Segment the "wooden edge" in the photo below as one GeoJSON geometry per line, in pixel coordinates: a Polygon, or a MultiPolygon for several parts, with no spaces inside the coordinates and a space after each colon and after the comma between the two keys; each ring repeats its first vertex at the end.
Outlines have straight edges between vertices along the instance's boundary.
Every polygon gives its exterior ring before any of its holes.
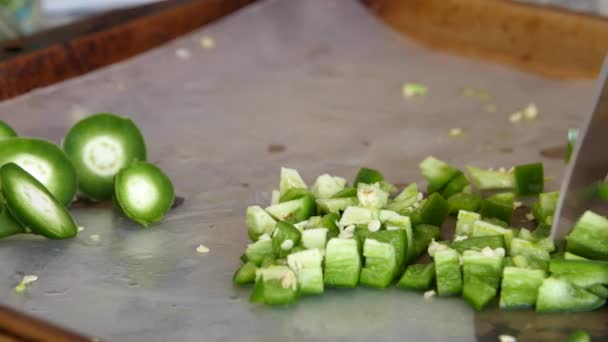
{"type": "Polygon", "coordinates": [[[26,315],[10,308],[0,305],[0,341],[19,341],[62,342],[90,342],[97,339],[86,337],[49,323],[26,315]]]}
{"type": "Polygon", "coordinates": [[[255,0],[174,0],[120,11],[116,11],[88,19],[78,23],[40,34],[18,41],[3,43],[0,47],[4,52],[0,57],[0,100],[8,99],[38,88],[81,75],[104,66],[121,61],[172,40],[216,19],[223,17],[250,3],[255,0]]]}
{"type": "Polygon", "coordinates": [[[361,0],[380,17],[396,30],[402,32],[428,46],[455,54],[508,64],[523,70],[555,78],[578,79],[593,79],[597,77],[608,48],[608,22],[605,18],[552,8],[519,3],[506,0],[361,0]]]}

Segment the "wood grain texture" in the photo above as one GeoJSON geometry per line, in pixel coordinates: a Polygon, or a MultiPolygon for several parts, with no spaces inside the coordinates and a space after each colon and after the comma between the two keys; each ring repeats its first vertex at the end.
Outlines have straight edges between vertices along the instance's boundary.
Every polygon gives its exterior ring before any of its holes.
{"type": "Polygon", "coordinates": [[[513,2],[505,0],[363,0],[369,7],[391,26],[428,46],[452,53],[505,63],[529,71],[552,77],[578,79],[595,78],[599,72],[604,57],[608,49],[608,21],[604,18],[557,9],[513,2]]]}
{"type": "Polygon", "coordinates": [[[61,28],[42,33],[23,40],[4,43],[0,47],[3,52],[0,56],[0,100],[7,99],[24,93],[36,88],[49,85],[73,77],[78,76],[96,69],[128,58],[157,46],[191,31],[211,21],[222,17],[254,1],[252,0],[178,0],[158,3],[131,9],[116,11],[61,28]]]}

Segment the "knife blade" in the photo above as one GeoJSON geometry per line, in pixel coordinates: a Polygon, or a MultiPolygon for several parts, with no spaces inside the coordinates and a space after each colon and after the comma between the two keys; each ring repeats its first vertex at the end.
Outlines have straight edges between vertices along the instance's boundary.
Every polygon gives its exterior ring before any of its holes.
{"type": "Polygon", "coordinates": [[[554,218],[551,233],[552,239],[561,239],[569,232],[578,218],[591,206],[597,182],[604,180],[608,171],[608,87],[606,83],[608,75],[608,57],[606,57],[596,84],[591,111],[587,114],[579,131],[578,137],[560,190],[560,197],[554,218]]]}

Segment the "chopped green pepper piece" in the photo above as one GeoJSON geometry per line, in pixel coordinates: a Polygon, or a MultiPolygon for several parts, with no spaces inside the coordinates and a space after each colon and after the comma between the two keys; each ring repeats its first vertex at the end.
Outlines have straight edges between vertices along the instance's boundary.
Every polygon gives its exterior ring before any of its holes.
{"type": "Polygon", "coordinates": [[[449,198],[451,196],[462,192],[465,187],[470,184],[462,171],[458,171],[458,172],[447,184],[441,191],[441,195],[445,198],[449,198]]]}
{"type": "Polygon", "coordinates": [[[233,280],[234,284],[239,285],[253,284],[255,280],[256,275],[257,267],[253,262],[247,262],[241,266],[233,276],[233,280]]]}
{"type": "Polygon", "coordinates": [[[546,193],[541,193],[539,196],[539,201],[535,203],[532,207],[532,211],[533,215],[537,222],[545,222],[549,216],[553,216],[556,209],[559,198],[559,192],[548,192],[546,193]]]}
{"type": "Polygon", "coordinates": [[[458,213],[456,226],[455,235],[463,235],[468,236],[472,235],[473,231],[473,224],[477,221],[481,219],[481,215],[477,213],[464,210],[460,210],[458,213]]]}
{"type": "MultiPolygon", "coordinates": [[[[257,270],[258,277],[256,273],[256,285],[254,289],[254,295],[257,289],[261,294],[264,304],[273,305],[287,305],[297,301],[297,279],[295,274],[288,266],[270,266],[270,267],[257,270]],[[257,283],[261,281],[263,283],[262,288],[258,289],[257,283]]],[[[252,295],[257,301],[259,294],[255,295],[257,296],[252,295]]],[[[255,301],[252,297],[250,300],[255,301]]]]}
{"type": "Polygon", "coordinates": [[[344,287],[353,288],[357,286],[361,269],[361,261],[359,253],[357,240],[333,238],[328,243],[326,247],[325,257],[324,280],[325,285],[335,287],[344,287]]]}
{"type": "Polygon", "coordinates": [[[427,199],[422,205],[420,209],[420,215],[422,223],[429,224],[437,226],[441,226],[447,217],[449,210],[448,203],[439,193],[435,193],[430,195],[427,199]]]}
{"type": "Polygon", "coordinates": [[[519,165],[514,168],[515,185],[517,194],[521,196],[541,193],[543,191],[544,183],[543,163],[533,163],[529,164],[519,165]]]}
{"type": "Polygon", "coordinates": [[[339,223],[341,226],[356,225],[368,225],[371,221],[379,219],[379,210],[377,209],[351,206],[347,208],[343,213],[339,223]]]}
{"type": "Polygon", "coordinates": [[[419,193],[417,184],[415,183],[411,183],[402,190],[402,192],[397,195],[393,200],[395,202],[399,202],[407,199],[414,198],[415,201],[418,196],[418,192],[419,193]]]}
{"type": "Polygon", "coordinates": [[[324,215],[322,218],[322,227],[329,229],[327,235],[328,239],[339,235],[339,229],[336,223],[337,222],[339,221],[340,217],[337,213],[331,213],[324,215]]]}
{"type": "Polygon", "coordinates": [[[290,268],[295,272],[300,293],[305,295],[312,294],[322,294],[324,290],[323,275],[322,264],[323,256],[320,250],[315,248],[293,253],[287,256],[287,262],[290,268]]]}
{"type": "Polygon", "coordinates": [[[472,182],[478,190],[503,190],[512,189],[514,186],[514,178],[513,173],[509,172],[498,171],[490,170],[486,170],[470,166],[466,166],[468,171],[472,182]]]}
{"type": "Polygon", "coordinates": [[[501,194],[496,194],[487,198],[482,201],[480,213],[483,217],[492,218],[496,218],[505,222],[510,223],[512,218],[513,208],[513,203],[514,197],[513,193],[499,193],[501,194]]]}
{"type": "Polygon", "coordinates": [[[278,222],[275,230],[272,236],[272,247],[274,254],[277,258],[283,258],[290,254],[292,248],[300,243],[302,234],[295,226],[289,223],[284,221],[278,222]]]}
{"type": "Polygon", "coordinates": [[[571,156],[573,152],[574,146],[578,137],[578,129],[577,129],[572,128],[568,130],[567,138],[568,137],[567,151],[566,152],[565,161],[567,164],[570,160],[571,156]]]}
{"type": "Polygon", "coordinates": [[[599,284],[595,284],[597,285],[593,285],[585,289],[592,293],[600,297],[605,299],[608,298],[608,289],[606,286],[599,284]]]}
{"type": "Polygon", "coordinates": [[[5,122],[1,120],[0,121],[0,140],[2,140],[15,137],[17,136],[17,134],[14,129],[5,122]]]}
{"type": "Polygon", "coordinates": [[[399,229],[395,230],[380,230],[367,235],[367,239],[373,239],[379,242],[386,243],[390,244],[394,249],[394,263],[396,266],[396,270],[400,271],[403,264],[408,260],[408,255],[409,250],[408,241],[409,237],[406,229],[399,229]]]}
{"type": "Polygon", "coordinates": [[[385,206],[388,202],[389,194],[378,187],[379,186],[360,183],[358,186],[357,195],[359,202],[359,206],[368,208],[372,208],[379,209],[385,206]]]}
{"type": "Polygon", "coordinates": [[[434,255],[435,270],[438,293],[441,296],[447,296],[459,294],[462,290],[462,278],[458,253],[452,249],[445,249],[436,252],[434,255]]]}
{"type": "Polygon", "coordinates": [[[272,239],[266,239],[264,240],[260,239],[253,243],[249,244],[245,252],[245,256],[248,261],[253,263],[258,266],[260,266],[264,260],[268,257],[273,258],[274,256],[272,243],[272,239]]]}
{"type": "Polygon", "coordinates": [[[357,188],[353,187],[345,187],[344,189],[334,194],[331,198],[335,199],[340,198],[344,198],[357,197],[357,188]]]}
{"type": "Polygon", "coordinates": [[[351,206],[355,206],[359,203],[357,197],[345,197],[343,198],[317,199],[316,203],[323,212],[328,213],[338,213],[342,211],[351,206]]]}
{"type": "Polygon", "coordinates": [[[604,305],[605,300],[588,291],[574,285],[563,279],[551,278],[546,278],[543,282],[538,291],[538,296],[536,304],[536,311],[541,312],[570,312],[589,311],[594,310],[604,305]]]}
{"type": "Polygon", "coordinates": [[[278,220],[285,221],[292,223],[296,223],[304,221],[310,217],[315,215],[316,209],[315,200],[312,195],[306,195],[298,199],[292,200],[267,207],[265,210],[271,215],[278,220]]]}
{"type": "Polygon", "coordinates": [[[503,235],[490,235],[486,236],[470,237],[466,239],[454,241],[452,245],[454,249],[461,253],[467,250],[480,251],[484,248],[488,247],[492,249],[501,248],[505,248],[504,238],[503,235]]]}
{"type": "Polygon", "coordinates": [[[367,286],[379,288],[384,288],[388,286],[394,277],[397,270],[397,265],[395,261],[395,249],[391,244],[377,241],[369,236],[364,242],[363,251],[363,255],[365,258],[365,266],[362,268],[360,276],[360,283],[367,286]]]}
{"type": "Polygon", "coordinates": [[[591,339],[590,334],[583,330],[578,330],[568,336],[567,342],[591,342],[591,339]]]}
{"type": "Polygon", "coordinates": [[[551,259],[549,268],[553,275],[566,280],[575,285],[580,287],[587,288],[594,285],[601,284],[608,285],[608,262],[589,260],[579,260],[551,259]]]}
{"type": "Polygon", "coordinates": [[[567,251],[585,257],[593,259],[608,260],[608,219],[591,211],[586,211],[574,226],[574,228],[566,238],[567,242],[566,247],[567,251]]]}
{"type": "Polygon", "coordinates": [[[354,186],[357,187],[359,183],[370,184],[374,184],[380,182],[384,180],[384,176],[377,170],[363,167],[364,168],[359,169],[354,181],[354,186]]]}
{"type": "Polygon", "coordinates": [[[427,180],[429,193],[439,191],[451,181],[455,177],[459,174],[459,170],[440,160],[430,156],[422,161],[419,166],[423,177],[427,180]]]}
{"type": "Polygon", "coordinates": [[[344,190],[347,183],[346,179],[339,177],[332,176],[328,174],[323,174],[318,177],[312,187],[311,191],[314,196],[318,199],[331,198],[340,192],[344,190]]]}
{"type": "Polygon", "coordinates": [[[513,237],[513,230],[509,229],[484,221],[478,220],[473,223],[473,226],[471,236],[476,237],[480,236],[497,235],[501,235],[504,237],[506,250],[510,251],[511,246],[511,241],[513,237]]]}
{"type": "Polygon", "coordinates": [[[404,289],[419,290],[429,290],[432,286],[433,281],[435,277],[435,272],[434,263],[431,263],[425,264],[415,264],[408,266],[406,270],[401,278],[397,284],[397,287],[404,289]]]}
{"type": "Polygon", "coordinates": [[[510,254],[513,256],[521,256],[527,259],[528,267],[532,268],[536,268],[544,270],[548,270],[548,264],[550,260],[549,252],[535,244],[529,241],[519,238],[513,238],[510,245],[510,254]]]}
{"type": "Polygon", "coordinates": [[[26,232],[23,228],[20,223],[16,221],[4,204],[0,202],[0,239],[6,237],[17,234],[26,232]]]}
{"type": "Polygon", "coordinates": [[[256,241],[261,235],[266,234],[271,235],[276,225],[276,222],[265,210],[258,206],[251,206],[247,208],[246,221],[247,226],[248,230],[248,236],[252,241],[256,241]]]}
{"type": "Polygon", "coordinates": [[[541,285],[546,275],[544,271],[540,270],[527,269],[514,267],[504,267],[503,276],[501,288],[500,301],[499,305],[501,309],[515,309],[530,308],[534,306],[537,299],[538,289],[541,285]]]}
{"type": "Polygon", "coordinates": [[[305,196],[310,195],[312,196],[310,192],[309,193],[307,189],[297,188],[291,188],[281,195],[279,199],[279,203],[287,202],[301,198],[305,196]]]}
{"type": "Polygon", "coordinates": [[[447,201],[449,206],[449,213],[453,215],[458,214],[459,210],[463,210],[472,212],[476,212],[480,208],[482,201],[481,195],[476,194],[458,193],[449,197],[447,201]]]}
{"type": "Polygon", "coordinates": [[[326,228],[314,228],[310,229],[307,229],[302,232],[302,236],[301,240],[304,248],[307,249],[317,248],[321,250],[324,250],[327,241],[327,237],[328,229],[326,228]]]}
{"type": "Polygon", "coordinates": [[[565,252],[564,255],[564,259],[567,260],[589,260],[589,259],[573,254],[569,252],[565,252]]]}
{"type": "Polygon", "coordinates": [[[263,304],[264,302],[264,279],[263,274],[258,275],[260,276],[256,276],[254,288],[251,295],[249,299],[251,303],[256,303],[263,304]]]}
{"type": "Polygon", "coordinates": [[[417,257],[423,254],[427,249],[432,240],[439,240],[441,231],[439,227],[434,226],[425,224],[420,224],[412,229],[413,231],[413,239],[414,257],[417,257]]]}
{"type": "Polygon", "coordinates": [[[462,293],[465,300],[470,303],[475,310],[480,311],[484,309],[491,301],[495,297],[498,289],[494,287],[483,281],[480,277],[476,276],[469,276],[464,278],[464,283],[462,293]]]}
{"type": "Polygon", "coordinates": [[[307,186],[302,179],[297,170],[289,168],[282,167],[280,174],[280,185],[279,190],[281,198],[288,190],[295,188],[307,190],[307,186]]]}

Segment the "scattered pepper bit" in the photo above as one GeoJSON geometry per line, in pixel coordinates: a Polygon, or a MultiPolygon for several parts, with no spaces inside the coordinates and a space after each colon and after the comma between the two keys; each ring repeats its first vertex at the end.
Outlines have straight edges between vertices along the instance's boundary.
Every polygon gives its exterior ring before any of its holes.
{"type": "Polygon", "coordinates": [[[26,285],[38,280],[38,276],[34,275],[25,275],[20,283],[14,289],[16,293],[23,293],[26,289],[26,285]]]}
{"type": "Polygon", "coordinates": [[[521,121],[523,118],[523,113],[520,111],[519,111],[512,113],[509,117],[509,121],[512,123],[516,123],[521,121]]]}
{"type": "Polygon", "coordinates": [[[414,83],[405,83],[402,88],[402,93],[404,97],[425,96],[428,92],[428,88],[425,86],[420,84],[414,83]]]}
{"type": "Polygon", "coordinates": [[[465,97],[469,97],[476,98],[482,101],[486,101],[490,99],[490,97],[488,93],[482,90],[473,88],[471,87],[466,87],[462,89],[461,95],[465,97]]]}
{"type": "Polygon", "coordinates": [[[499,335],[498,338],[500,342],[517,342],[517,339],[514,337],[510,335],[502,334],[503,335],[499,335]]]}
{"type": "Polygon", "coordinates": [[[190,59],[192,55],[190,51],[184,48],[178,48],[175,52],[176,57],[177,57],[184,60],[190,59]]]}
{"type": "Polygon", "coordinates": [[[534,219],[534,217],[532,213],[527,213],[525,216],[528,221],[533,221],[534,219]]]}
{"type": "Polygon", "coordinates": [[[84,230],[85,228],[82,226],[78,226],[77,229],[78,232],[80,232],[84,230]]]}
{"type": "Polygon", "coordinates": [[[100,236],[98,234],[94,234],[89,237],[91,241],[97,242],[100,241],[100,236]]]}
{"type": "Polygon", "coordinates": [[[423,296],[425,300],[431,299],[436,296],[436,291],[434,290],[431,290],[424,292],[423,296]]]}
{"type": "Polygon", "coordinates": [[[463,135],[463,130],[460,128],[451,128],[449,131],[449,136],[454,137],[458,137],[463,135]]]}
{"type": "Polygon", "coordinates": [[[518,201],[514,201],[513,203],[513,207],[516,208],[520,207],[524,204],[522,202],[518,201]]]}
{"type": "Polygon", "coordinates": [[[209,253],[210,249],[207,247],[201,244],[196,248],[196,252],[199,253],[204,254],[209,253]]]}
{"type": "Polygon", "coordinates": [[[529,120],[533,120],[537,118],[538,114],[538,109],[534,103],[532,103],[527,106],[527,107],[523,109],[523,115],[525,119],[529,120]]]}
{"type": "Polygon", "coordinates": [[[215,47],[215,40],[212,38],[208,36],[202,36],[200,40],[200,44],[203,48],[207,49],[211,49],[215,47]]]}

